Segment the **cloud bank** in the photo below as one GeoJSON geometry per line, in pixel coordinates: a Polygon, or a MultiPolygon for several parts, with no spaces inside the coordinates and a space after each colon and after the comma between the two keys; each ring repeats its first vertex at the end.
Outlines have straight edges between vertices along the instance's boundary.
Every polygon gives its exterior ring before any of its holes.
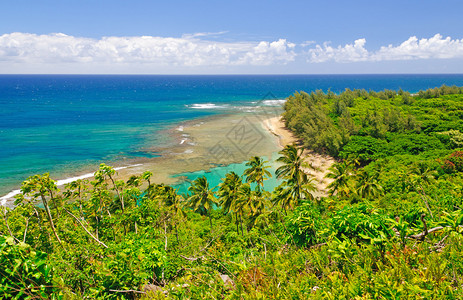
{"type": "Polygon", "coordinates": [[[271,42],[245,42],[231,43],[210,41],[201,39],[205,34],[186,35],[180,38],[146,36],[132,37],[105,37],[98,39],[83,38],[66,35],[61,33],[45,35],[40,35],[25,33],[13,33],[0,36],[0,61],[8,61],[18,63],[127,63],[131,64],[144,63],[159,65],[180,66],[251,65],[260,65],[283,64],[294,60],[295,56],[294,48],[296,44],[290,43],[283,39],[271,42]]]}
{"type": "Polygon", "coordinates": [[[463,39],[459,40],[458,39],[452,40],[450,37],[444,38],[439,34],[437,34],[428,39],[424,38],[419,40],[415,35],[397,46],[390,45],[386,46],[382,46],[379,50],[371,52],[365,48],[366,43],[366,39],[358,39],[352,44],[348,44],[344,46],[339,46],[335,48],[326,43],[323,46],[319,45],[312,49],[308,50],[309,62],[318,63],[331,61],[340,62],[386,61],[403,60],[430,59],[440,59],[463,58],[463,39]]]}
{"type": "MultiPolygon", "coordinates": [[[[186,34],[180,37],[135,36],[129,37],[119,37],[113,36],[96,39],[72,36],[60,33],[41,35],[26,33],[14,33],[0,35],[0,73],[155,73],[196,73],[233,72],[252,73],[259,70],[271,70],[277,73],[310,73],[320,63],[326,63],[344,70],[338,63],[374,62],[389,61],[408,61],[448,59],[463,59],[463,39],[454,39],[437,34],[432,37],[419,39],[413,36],[398,45],[387,45],[374,50],[366,49],[367,42],[365,38],[357,39],[351,44],[332,46],[328,43],[319,44],[310,40],[296,44],[283,39],[271,41],[239,42],[218,41],[218,37],[226,32],[204,33],[186,34]]],[[[351,66],[353,72],[362,71],[351,66]]]]}

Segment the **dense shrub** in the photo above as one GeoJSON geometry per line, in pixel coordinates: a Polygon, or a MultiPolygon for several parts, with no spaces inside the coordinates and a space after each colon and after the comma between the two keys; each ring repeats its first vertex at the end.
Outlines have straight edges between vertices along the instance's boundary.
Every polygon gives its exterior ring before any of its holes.
{"type": "Polygon", "coordinates": [[[34,297],[40,297],[47,300],[54,290],[53,275],[52,268],[47,261],[47,254],[33,249],[29,245],[22,243],[15,244],[13,237],[0,236],[0,299],[31,299],[34,297]]]}

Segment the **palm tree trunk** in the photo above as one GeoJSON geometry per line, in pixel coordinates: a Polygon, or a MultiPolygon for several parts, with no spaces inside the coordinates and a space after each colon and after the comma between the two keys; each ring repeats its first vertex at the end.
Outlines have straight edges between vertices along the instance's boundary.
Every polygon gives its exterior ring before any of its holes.
{"type": "Polygon", "coordinates": [[[211,228],[211,233],[213,231],[213,227],[212,222],[211,214],[212,213],[208,212],[209,219],[211,228]]]}
{"type": "Polygon", "coordinates": [[[241,213],[240,214],[240,222],[241,228],[242,236],[244,236],[243,225],[241,213]]]}
{"type": "Polygon", "coordinates": [[[9,226],[8,222],[8,218],[6,212],[6,208],[2,206],[1,208],[2,210],[2,214],[4,218],[5,224],[11,237],[13,238],[13,242],[15,245],[17,240],[18,244],[20,242],[13,234],[9,226]]]}
{"type": "Polygon", "coordinates": [[[166,222],[164,218],[164,231],[165,239],[165,243],[164,248],[166,252],[167,250],[168,242],[167,231],[166,222]]]}
{"type": "Polygon", "coordinates": [[[28,217],[26,221],[25,230],[23,236],[23,243],[27,242],[26,241],[26,238],[28,229],[29,221],[31,217],[29,217],[29,219],[28,217]]]}
{"type": "Polygon", "coordinates": [[[84,217],[83,208],[83,202],[81,192],[81,187],[79,184],[78,193],[79,203],[79,207],[80,217],[82,218],[84,217]]]}
{"type": "Polygon", "coordinates": [[[99,229],[98,231],[99,227],[99,220],[97,215],[95,215],[96,223],[96,230],[95,234],[97,239],[99,239],[99,229]]]}
{"type": "Polygon", "coordinates": [[[176,235],[177,243],[180,244],[179,241],[178,226],[179,225],[175,223],[175,227],[176,235]]]}
{"type": "Polygon", "coordinates": [[[122,196],[121,196],[119,191],[116,185],[115,186],[115,182],[111,176],[109,176],[110,179],[112,183],[118,197],[121,202],[121,207],[123,212],[124,210],[124,200],[122,196]]]}
{"type": "Polygon", "coordinates": [[[56,203],[55,199],[54,199],[52,191],[49,189],[48,189],[50,196],[51,201],[52,199],[53,204],[55,207],[56,212],[57,214],[57,218],[61,217],[60,216],[58,206],[56,203]]]}
{"type": "Polygon", "coordinates": [[[54,234],[60,245],[62,245],[62,243],[56,231],[51,213],[49,208],[48,203],[44,195],[42,194],[41,193],[41,198],[47,214],[52,230],[54,234]]]}
{"type": "Polygon", "coordinates": [[[420,185],[421,190],[422,192],[421,197],[423,201],[424,202],[427,209],[430,214],[431,218],[434,219],[432,212],[430,208],[427,200],[426,199],[427,196],[422,186],[420,185]]]}

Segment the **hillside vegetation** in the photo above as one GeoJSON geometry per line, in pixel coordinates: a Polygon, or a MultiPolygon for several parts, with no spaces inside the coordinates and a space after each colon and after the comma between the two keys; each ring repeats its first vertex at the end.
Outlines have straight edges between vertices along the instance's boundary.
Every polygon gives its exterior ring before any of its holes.
{"type": "Polygon", "coordinates": [[[287,100],[283,116],[287,126],[301,138],[306,148],[330,154],[339,160],[330,168],[330,197],[315,199],[313,179],[304,171],[311,167],[304,162],[302,149],[290,144],[280,152],[280,166],[273,175],[261,157],[251,157],[243,174],[228,173],[217,188],[210,185],[204,176],[192,181],[188,194],[180,195],[171,187],[151,182],[150,171],[122,182],[112,167],[103,164],[96,170],[94,181],[78,180],[59,190],[48,174],[33,176],[24,181],[14,209],[1,208],[0,239],[0,299],[251,299],[461,299],[463,279],[463,194],[463,92],[462,88],[442,86],[413,95],[404,91],[369,92],[362,90],[347,90],[339,95],[330,92],[296,93],[287,100]],[[271,176],[281,177],[282,184],[273,191],[265,191],[263,182],[271,176]]]}

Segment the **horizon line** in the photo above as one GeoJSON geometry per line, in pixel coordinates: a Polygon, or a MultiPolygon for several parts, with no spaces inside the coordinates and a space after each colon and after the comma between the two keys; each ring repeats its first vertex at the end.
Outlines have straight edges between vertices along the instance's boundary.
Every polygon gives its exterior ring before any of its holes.
{"type": "Polygon", "coordinates": [[[268,74],[254,73],[238,73],[234,74],[212,73],[200,74],[196,73],[174,74],[162,74],[152,73],[148,74],[138,73],[74,73],[0,73],[0,76],[44,76],[48,75],[77,76],[330,76],[337,75],[335,76],[344,75],[404,75],[463,75],[463,73],[272,73],[268,74]]]}

